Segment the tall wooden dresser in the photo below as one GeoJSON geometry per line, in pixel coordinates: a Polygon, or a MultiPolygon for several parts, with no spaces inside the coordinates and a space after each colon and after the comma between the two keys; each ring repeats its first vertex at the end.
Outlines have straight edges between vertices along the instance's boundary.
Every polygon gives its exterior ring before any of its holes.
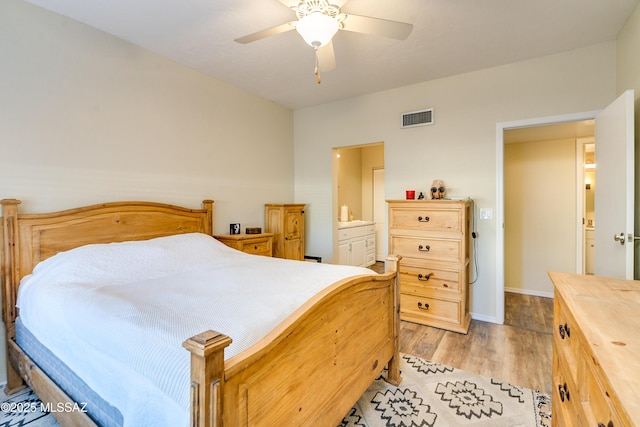
{"type": "Polygon", "coordinates": [[[554,285],[554,315],[552,401],[552,426],[557,427],[579,427],[583,426],[606,427],[640,426],[640,337],[640,281],[604,278],[598,276],[551,272],[549,274],[554,285]]]}
{"type": "Polygon", "coordinates": [[[265,204],[265,231],[268,233],[273,233],[273,257],[297,260],[304,260],[305,230],[304,212],[305,204],[265,204]]]}
{"type": "Polygon", "coordinates": [[[389,254],[400,255],[401,319],[466,334],[470,323],[468,285],[470,258],[470,234],[474,203],[470,200],[459,201],[447,200],[388,200],[389,242],[389,254]]]}

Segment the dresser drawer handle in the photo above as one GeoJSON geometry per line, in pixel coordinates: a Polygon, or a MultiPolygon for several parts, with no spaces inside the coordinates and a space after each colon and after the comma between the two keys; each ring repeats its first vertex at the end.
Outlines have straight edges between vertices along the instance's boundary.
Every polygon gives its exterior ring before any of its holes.
{"type": "Polygon", "coordinates": [[[614,427],[613,421],[610,420],[606,426],[605,425],[604,423],[600,423],[599,421],[598,426],[599,427],[614,427]]]}
{"type": "Polygon", "coordinates": [[[419,245],[418,249],[419,251],[428,252],[430,251],[430,246],[428,245],[422,246],[424,245],[419,245]]]}
{"type": "Polygon", "coordinates": [[[559,333],[562,339],[564,340],[566,335],[567,338],[570,338],[570,329],[566,323],[564,325],[560,324],[559,327],[559,333]]]}
{"type": "Polygon", "coordinates": [[[566,397],[567,402],[568,401],[570,401],[570,394],[567,388],[567,386],[565,382],[564,384],[560,385],[559,383],[558,388],[558,389],[561,401],[564,402],[566,397]]]}
{"type": "Polygon", "coordinates": [[[417,304],[418,308],[424,310],[428,310],[429,308],[429,304],[425,303],[423,304],[422,302],[418,302],[417,304]]]}
{"type": "Polygon", "coordinates": [[[419,216],[418,219],[419,222],[429,222],[430,220],[431,219],[427,216],[424,217],[424,218],[421,216],[419,216]]]}
{"type": "Polygon", "coordinates": [[[418,280],[423,281],[428,281],[433,274],[434,273],[431,273],[424,275],[420,273],[417,277],[418,277],[418,280]]]}

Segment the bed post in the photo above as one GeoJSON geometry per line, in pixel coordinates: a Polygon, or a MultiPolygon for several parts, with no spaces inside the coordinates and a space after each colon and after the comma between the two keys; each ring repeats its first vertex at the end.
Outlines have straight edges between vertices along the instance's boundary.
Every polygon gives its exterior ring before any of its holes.
{"type": "Polygon", "coordinates": [[[15,199],[4,199],[0,202],[2,206],[2,227],[0,231],[0,240],[2,244],[1,272],[2,278],[2,313],[6,336],[6,364],[7,386],[5,390],[6,394],[11,394],[25,387],[24,383],[20,375],[14,368],[11,362],[9,344],[15,338],[16,302],[19,279],[19,263],[18,248],[16,244],[18,237],[18,206],[21,202],[15,199]]]}
{"type": "Polygon", "coordinates": [[[386,267],[388,272],[392,271],[396,272],[394,280],[394,355],[388,364],[388,369],[387,382],[398,387],[402,380],[400,373],[400,358],[399,354],[400,336],[400,330],[401,326],[400,317],[400,279],[399,262],[401,257],[397,255],[393,256],[389,256],[386,260],[386,267]]]}
{"type": "Polygon", "coordinates": [[[207,213],[207,222],[206,227],[204,231],[204,233],[209,235],[213,235],[213,205],[214,201],[212,200],[207,199],[202,201],[204,209],[207,213]]]}
{"type": "Polygon", "coordinates": [[[214,331],[209,330],[190,338],[183,343],[183,347],[191,352],[191,390],[190,427],[223,427],[222,413],[223,401],[222,403],[224,384],[224,349],[233,341],[228,336],[214,331]]]}

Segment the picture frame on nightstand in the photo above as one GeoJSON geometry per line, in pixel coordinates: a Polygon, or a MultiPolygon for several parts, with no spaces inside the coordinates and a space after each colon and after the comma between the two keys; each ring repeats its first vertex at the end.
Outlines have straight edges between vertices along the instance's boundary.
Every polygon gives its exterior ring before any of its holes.
{"type": "Polygon", "coordinates": [[[241,233],[241,227],[239,223],[234,223],[230,224],[230,234],[235,235],[237,235],[241,233]]]}

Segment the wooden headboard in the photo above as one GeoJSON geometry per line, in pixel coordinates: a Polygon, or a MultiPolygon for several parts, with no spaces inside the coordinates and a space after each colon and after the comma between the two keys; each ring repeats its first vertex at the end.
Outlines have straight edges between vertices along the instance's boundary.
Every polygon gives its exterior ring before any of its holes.
{"type": "Polygon", "coordinates": [[[14,337],[13,323],[16,317],[15,306],[20,279],[31,272],[36,264],[60,252],[84,245],[95,243],[107,243],[134,240],[143,240],[183,233],[198,232],[213,235],[213,200],[203,200],[203,209],[190,209],[166,204],[149,202],[116,202],[100,204],[50,213],[34,214],[18,214],[19,200],[5,199],[0,202],[2,209],[0,237],[2,251],[1,262],[3,298],[3,316],[8,336],[14,337]]]}

